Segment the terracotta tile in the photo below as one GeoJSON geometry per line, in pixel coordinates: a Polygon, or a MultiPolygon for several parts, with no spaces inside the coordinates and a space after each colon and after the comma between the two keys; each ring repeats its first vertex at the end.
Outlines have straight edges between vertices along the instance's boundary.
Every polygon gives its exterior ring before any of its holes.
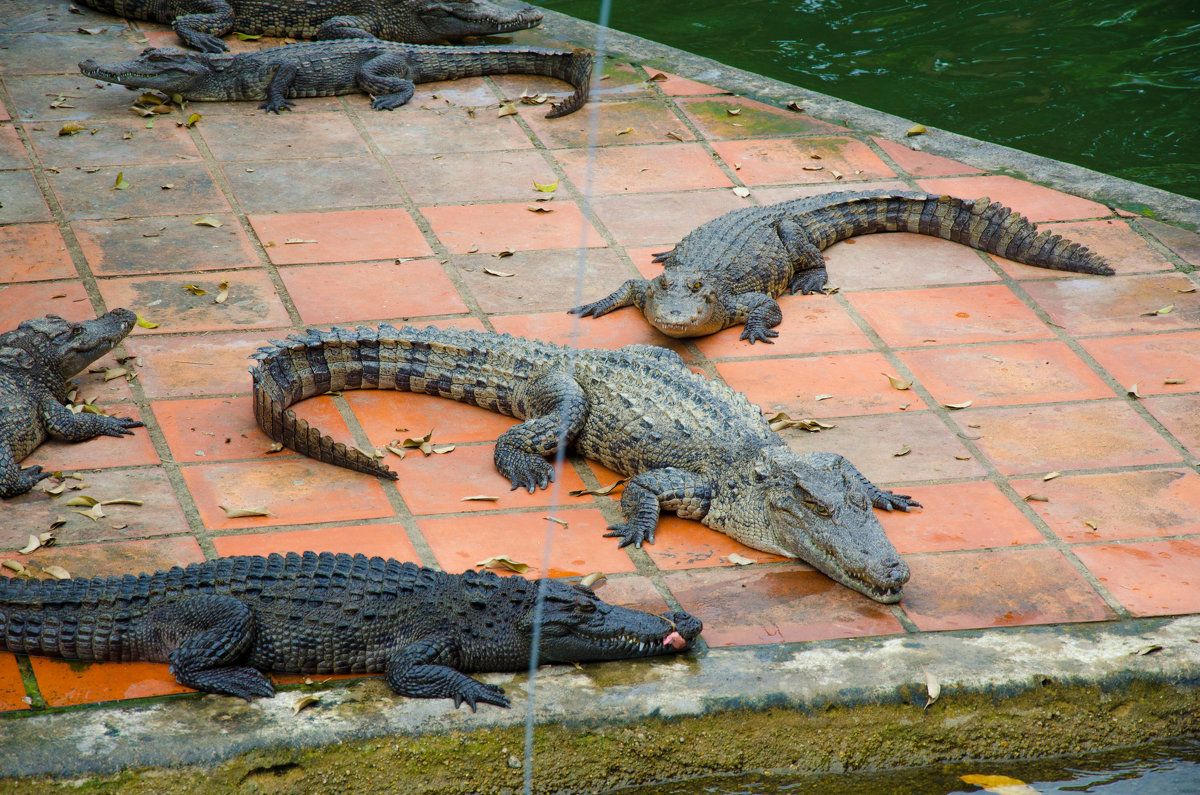
{"type": "Polygon", "coordinates": [[[102,167],[92,173],[75,169],[65,170],[58,174],[48,173],[48,180],[69,220],[230,212],[230,208],[203,164],[181,162],[168,165],[134,165],[102,167]],[[114,190],[119,173],[130,186],[123,190],[114,190]],[[166,183],[175,186],[167,191],[162,188],[166,183]]]}
{"type": "Polygon", "coordinates": [[[1111,216],[1107,207],[1095,202],[1008,176],[986,176],[920,180],[919,188],[934,194],[946,194],[964,199],[989,198],[1019,212],[1034,222],[1070,220],[1111,216]]]}
{"type": "MultiPolygon", "coordinates": [[[[557,182],[557,176],[540,153],[531,149],[506,152],[472,153],[467,152],[450,155],[423,154],[393,157],[390,161],[405,190],[414,201],[421,204],[446,203],[462,203],[480,201],[531,201],[547,195],[536,190],[532,183],[551,184],[557,182]]],[[[547,209],[553,209],[554,204],[546,204],[547,209]]]]}
{"type": "Polygon", "coordinates": [[[355,554],[393,558],[403,561],[419,562],[418,555],[401,524],[377,524],[225,536],[214,537],[213,545],[221,557],[244,555],[267,555],[273,553],[303,552],[307,551],[355,554]]]}
{"type": "Polygon", "coordinates": [[[29,709],[30,705],[25,700],[27,696],[23,681],[17,664],[15,655],[5,652],[0,652],[0,711],[9,711],[29,709]]]}
{"type": "MultiPolygon", "coordinates": [[[[791,429],[780,432],[790,448],[801,454],[820,451],[840,453],[867,477],[878,485],[923,480],[977,478],[986,476],[986,470],[970,454],[959,439],[934,415],[927,412],[839,418],[835,429],[814,433],[791,429]],[[912,450],[903,456],[896,456],[906,445],[912,450]]],[[[907,494],[907,486],[896,490],[907,494]]]]}
{"type": "Polygon", "coordinates": [[[46,705],[54,707],[149,697],[194,692],[176,682],[166,663],[91,663],[32,656],[31,663],[46,705]]]}
{"type": "Polygon", "coordinates": [[[79,281],[64,282],[39,282],[9,285],[0,284],[0,329],[9,330],[17,327],[21,322],[39,314],[55,314],[72,321],[82,321],[96,316],[86,292],[79,281]]]}
{"type": "MultiPolygon", "coordinates": [[[[806,197],[827,195],[831,198],[838,193],[865,191],[899,191],[903,192],[912,190],[908,183],[899,179],[874,179],[845,186],[838,182],[832,182],[772,187],[761,186],[754,188],[752,195],[765,205],[806,197]]],[[[894,238],[884,238],[890,240],[894,238]]]]}
{"type": "Polygon", "coordinates": [[[290,213],[398,203],[401,198],[385,170],[373,157],[347,157],[343,158],[326,158],[228,162],[221,166],[242,210],[248,213],[290,213]],[[297,185],[304,185],[304,190],[298,190],[297,185]]]}
{"type": "MultiPolygon", "coordinates": [[[[566,492],[584,488],[582,481],[569,462],[556,474],[555,482],[560,485],[536,490],[532,495],[523,489],[512,490],[509,481],[497,472],[493,461],[494,444],[474,446],[459,445],[449,453],[425,457],[419,453],[410,453],[401,461],[387,461],[400,476],[397,485],[410,510],[417,515],[543,507],[589,505],[593,503],[592,497],[571,497],[566,492]],[[463,501],[464,496],[487,495],[499,497],[496,501],[463,501]]],[[[426,429],[417,431],[423,435],[426,429]]]]}
{"type": "Polygon", "coordinates": [[[0,21],[0,33],[63,32],[75,32],[79,26],[98,27],[113,24],[113,17],[85,7],[78,8],[79,13],[71,13],[65,5],[49,5],[33,0],[14,0],[8,4],[11,15],[0,21]]]}
{"type": "Polygon", "coordinates": [[[737,174],[746,185],[767,185],[771,184],[831,182],[837,178],[832,172],[837,171],[842,174],[841,183],[895,176],[881,159],[864,144],[854,139],[845,137],[810,138],[714,142],[712,147],[732,169],[740,165],[737,174]],[[817,165],[824,167],[821,171],[807,171],[802,167],[817,165]],[[811,155],[820,155],[820,161],[813,159],[811,155]]]}
{"type": "Polygon", "coordinates": [[[1004,547],[1044,543],[1045,537],[993,483],[982,481],[939,485],[920,485],[900,489],[922,504],[922,509],[908,511],[876,512],[890,539],[901,554],[1004,547]]]}
{"type": "Polygon", "coordinates": [[[791,354],[818,353],[873,348],[872,343],[837,302],[824,295],[784,295],[777,298],[782,310],[784,321],[774,329],[780,333],[768,346],[739,339],[745,326],[735,326],[712,335],[692,340],[699,350],[708,358],[772,356],[791,354]]]}
{"type": "Polygon", "coordinates": [[[283,268],[279,274],[304,322],[316,324],[462,313],[469,311],[438,260],[417,260],[396,265],[393,261],[283,268]]]}
{"type": "Polygon", "coordinates": [[[260,346],[267,344],[269,338],[283,335],[262,333],[258,334],[202,334],[174,337],[137,336],[125,343],[130,354],[140,357],[143,363],[138,375],[145,393],[148,398],[173,397],[186,397],[233,393],[248,393],[252,386],[247,370],[250,364],[248,357],[260,346]]]}
{"type": "Polygon", "coordinates": [[[611,313],[600,318],[582,318],[562,312],[490,317],[490,321],[496,332],[528,337],[560,345],[582,348],[615,348],[632,344],[649,344],[670,348],[688,359],[686,348],[681,341],[667,337],[643,321],[636,309],[628,308],[611,313]]]}
{"type": "Polygon", "coordinates": [[[1194,455],[1200,455],[1200,395],[1186,395],[1158,396],[1145,399],[1142,403],[1158,421],[1186,448],[1194,455]]]}
{"type": "MultiPolygon", "coordinates": [[[[498,117],[494,111],[483,109],[473,113],[463,106],[422,107],[433,104],[428,100],[430,92],[427,84],[418,88],[418,93],[405,109],[391,113],[359,113],[363,126],[385,156],[405,156],[426,153],[476,152],[533,148],[528,136],[512,117],[498,117]]],[[[488,100],[475,100],[473,104],[488,106],[496,102],[495,98],[488,100]]],[[[456,81],[459,86],[470,81],[456,81]]]]}
{"type": "MultiPolygon", "coordinates": [[[[63,566],[75,579],[153,572],[204,560],[204,556],[194,538],[190,536],[170,537],[76,545],[57,545],[40,549],[28,556],[16,552],[4,553],[29,567],[35,574],[49,565],[63,566]]],[[[181,527],[176,532],[187,528],[181,527]]]]}
{"type": "MultiPolygon", "coordinates": [[[[344,397],[349,404],[371,443],[377,447],[384,446],[397,439],[420,437],[431,431],[437,444],[454,444],[493,441],[518,420],[482,408],[434,396],[387,390],[358,390],[345,392],[344,397]]],[[[399,467],[399,460],[389,456],[388,463],[399,467]]],[[[420,456],[418,451],[410,451],[408,455],[420,456]]]]}
{"type": "Polygon", "coordinates": [[[104,280],[99,283],[99,288],[108,305],[129,307],[158,323],[158,328],[144,331],[149,334],[283,327],[290,325],[290,319],[266,271],[261,269],[236,271],[212,271],[201,274],[188,273],[161,275],[150,275],[104,280]],[[229,281],[226,301],[219,304],[215,301],[221,283],[229,281]],[[204,295],[196,295],[184,285],[192,285],[206,291],[204,295]]]}
{"type": "Polygon", "coordinates": [[[102,276],[212,270],[259,266],[259,261],[234,215],[216,213],[215,218],[224,225],[218,228],[195,224],[196,215],[137,218],[95,221],[76,221],[71,226],[93,272],[102,276]]]}
{"type": "Polygon", "coordinates": [[[608,603],[659,615],[670,611],[665,601],[648,578],[639,576],[615,576],[609,577],[598,594],[608,603]]]}
{"type": "Polygon", "coordinates": [[[972,174],[982,174],[982,170],[954,160],[908,147],[904,144],[873,136],[872,140],[903,169],[913,176],[926,177],[972,174]]]}
{"type": "Polygon", "coordinates": [[[1200,388],[1200,332],[1169,333],[1083,339],[1079,342],[1118,382],[1127,388],[1137,385],[1138,394],[1145,395],[1193,392],[1200,388]],[[1166,384],[1165,380],[1185,380],[1182,384],[1166,384]]]}
{"type": "Polygon", "coordinates": [[[463,255],[453,259],[459,275],[484,312],[491,313],[566,310],[583,302],[582,295],[575,295],[578,282],[586,292],[605,294],[617,288],[631,275],[614,250],[607,249],[586,249],[553,251],[517,252],[512,256],[499,260],[488,254],[463,255]],[[514,277],[498,277],[487,273],[484,269],[514,274],[514,277]],[[583,273],[579,274],[581,259],[583,273]]]}
{"type": "Polygon", "coordinates": [[[959,403],[971,400],[974,407],[1091,399],[1113,397],[1113,390],[1062,342],[1039,342],[935,348],[902,352],[897,354],[921,384],[941,403],[959,403]]]}
{"type": "Polygon", "coordinates": [[[882,373],[893,370],[881,354],[864,353],[792,359],[753,360],[717,363],[716,367],[722,378],[735,389],[746,394],[750,401],[772,409],[779,406],[794,416],[830,417],[898,412],[900,405],[907,403],[911,411],[927,407],[917,395],[908,392],[900,396],[882,373]],[[816,400],[817,395],[832,395],[828,399],[816,400]]]}
{"type": "MultiPolygon", "coordinates": [[[[593,83],[589,103],[598,104],[603,100],[612,100],[624,98],[643,98],[653,96],[653,91],[641,72],[629,64],[613,59],[606,59],[601,66],[602,82],[593,83]]],[[[533,75],[495,75],[490,78],[506,101],[517,100],[522,93],[538,93],[558,99],[566,96],[573,91],[568,84],[555,78],[533,75]]],[[[573,46],[567,42],[547,42],[537,46],[547,46],[570,50],[573,46]]],[[[544,111],[550,110],[544,106],[536,106],[544,111]]],[[[587,114],[586,109],[577,113],[587,114]]]]}
{"type": "Polygon", "coordinates": [[[1149,232],[1160,242],[1192,266],[1200,268],[1200,234],[1167,224],[1149,219],[1141,218],[1136,223],[1149,232]]]}
{"type": "Polygon", "coordinates": [[[593,210],[617,242],[625,246],[661,245],[660,251],[668,249],[694,228],[725,213],[745,206],[746,201],[725,190],[640,196],[636,195],[599,197],[590,202],[593,210]]]}
{"type": "MultiPolygon", "coordinates": [[[[735,554],[759,562],[783,562],[787,558],[745,546],[721,532],[706,527],[698,521],[682,519],[674,515],[665,514],[660,518],[653,544],[646,544],[642,547],[661,570],[669,570],[738,565],[728,561],[728,555],[735,554]]],[[[613,494],[618,498],[622,491],[619,487],[613,494]]],[[[602,483],[612,482],[601,478],[602,483]]]]}
{"type": "MultiPolygon", "coordinates": [[[[130,118],[122,123],[101,124],[94,126],[95,132],[81,132],[74,135],[59,135],[60,125],[27,125],[29,138],[43,165],[48,168],[87,167],[155,163],[178,163],[182,159],[199,159],[200,154],[186,128],[178,127],[165,118],[152,129],[146,129],[143,121],[130,114],[130,118]]],[[[137,97],[131,94],[131,101],[137,97]]]]}
{"type": "Polygon", "coordinates": [[[652,99],[635,100],[594,103],[580,112],[556,119],[547,120],[541,107],[518,106],[522,117],[540,139],[551,149],[571,148],[584,149],[593,144],[599,147],[668,142],[667,132],[675,133],[684,141],[695,140],[695,136],[680,122],[679,118],[660,102],[652,99]]]}
{"type": "Polygon", "coordinates": [[[692,96],[718,94],[724,94],[729,93],[722,89],[653,68],[647,68],[647,72],[652,81],[668,96],[692,96]]]}
{"type": "Polygon", "coordinates": [[[331,157],[366,156],[370,153],[351,121],[344,113],[303,113],[289,115],[284,120],[268,114],[241,117],[208,119],[197,127],[215,158],[222,161],[259,160],[272,160],[284,158],[308,159],[331,157]]]}
{"type": "MultiPolygon", "coordinates": [[[[60,517],[67,521],[53,531],[61,544],[90,543],[175,534],[187,531],[188,527],[181,507],[164,472],[155,466],[132,469],[109,469],[73,472],[81,478],[66,481],[71,486],[84,486],[77,490],[68,490],[63,496],[53,497],[38,490],[7,500],[4,505],[7,522],[0,529],[0,547],[14,549],[24,548],[29,535],[47,531],[54,520],[60,517]],[[81,494],[100,500],[131,498],[143,501],[143,505],[114,504],[101,507],[106,517],[96,521],[74,512],[87,506],[65,506],[64,501],[81,494]]],[[[30,558],[36,565],[44,550],[37,550],[30,558]]]]}
{"type": "Polygon", "coordinates": [[[626,252],[641,275],[646,278],[653,278],[664,271],[662,264],[652,261],[655,255],[671,247],[670,244],[639,248],[627,248],[626,252]]]}
{"type": "Polygon", "coordinates": [[[108,354],[100,358],[84,371],[71,380],[77,391],[76,400],[80,402],[91,402],[104,406],[106,411],[119,413],[121,409],[116,404],[129,404],[133,402],[133,398],[129,380],[125,378],[115,378],[108,381],[103,380],[106,370],[122,367],[141,376],[137,361],[118,361],[125,358],[124,343],[108,354]]]}
{"type": "Polygon", "coordinates": [[[1027,407],[973,409],[955,413],[954,418],[965,434],[981,437],[974,443],[1005,474],[1030,473],[1176,462],[1180,457],[1124,401],[1097,400],[1079,404],[1063,404],[1027,407]]]}
{"type": "Polygon", "coordinates": [[[0,65],[0,75],[71,73],[77,71],[79,61],[91,58],[103,63],[128,60],[136,56],[142,47],[135,44],[131,35],[122,35],[126,27],[109,16],[109,24],[103,25],[100,33],[93,35],[80,35],[76,33],[28,33],[17,35],[0,35],[0,45],[5,51],[5,60],[0,65]]]}
{"type": "Polygon", "coordinates": [[[998,281],[997,275],[975,250],[961,244],[926,236],[906,233],[888,233],[853,237],[835,244],[825,251],[830,283],[838,286],[845,291],[998,281]]]}
{"type": "Polygon", "coordinates": [[[1046,481],[1040,479],[1012,480],[1012,486],[1019,495],[1040,494],[1047,497],[1049,501],[1028,501],[1029,505],[1061,539],[1071,543],[1123,540],[1137,538],[1180,535],[1200,532],[1200,478],[1193,472],[1182,469],[1157,469],[1153,470],[1086,475],[1065,476],[1046,481]]]}
{"type": "Polygon", "coordinates": [[[584,217],[575,202],[555,201],[554,212],[546,214],[530,212],[525,203],[432,207],[423,207],[419,210],[427,218],[435,233],[453,254],[464,254],[474,247],[484,253],[507,250],[572,249],[579,247],[603,247],[604,242],[584,217]]]}
{"type": "Polygon", "coordinates": [[[560,511],[555,517],[568,522],[567,527],[546,520],[543,512],[419,519],[417,524],[442,568],[448,572],[457,573],[476,566],[478,562],[497,555],[507,555],[515,560],[529,564],[530,568],[524,575],[529,578],[582,576],[594,571],[613,573],[634,571],[635,567],[625,551],[619,549],[615,540],[603,537],[607,523],[599,512],[593,509],[560,511]],[[549,546],[549,562],[545,564],[547,542],[549,546]]]}
{"type": "Polygon", "coordinates": [[[1200,542],[1193,539],[1078,547],[1073,548],[1074,552],[1107,588],[1112,595],[1134,615],[1163,615],[1200,612],[1200,591],[1196,589],[1197,574],[1200,570],[1200,542]]]}
{"type": "Polygon", "coordinates": [[[36,181],[29,170],[0,171],[0,195],[6,197],[0,210],[0,224],[8,224],[26,222],[51,221],[52,217],[36,181]]]}
{"type": "Polygon", "coordinates": [[[380,209],[333,212],[247,216],[256,234],[263,244],[272,263],[278,265],[301,264],[324,262],[346,262],[377,259],[428,256],[432,251],[410,215],[402,209],[380,209]],[[316,243],[286,244],[288,239],[316,240],[316,243]]]}
{"type": "MultiPolygon", "coordinates": [[[[75,469],[135,466],[160,464],[147,430],[134,427],[132,435],[120,437],[100,436],[88,441],[75,443],[51,439],[40,445],[25,461],[25,465],[40,464],[48,471],[75,469]]],[[[119,404],[105,409],[110,414],[140,420],[142,416],[137,407],[131,404],[119,404]]]]}
{"type": "Polygon", "coordinates": [[[8,121],[12,119],[6,107],[0,102],[0,121],[8,121]]]}
{"type": "Polygon", "coordinates": [[[705,137],[711,140],[750,138],[762,138],[766,136],[828,134],[846,130],[845,128],[830,124],[796,112],[772,106],[756,100],[735,96],[717,98],[679,100],[677,104],[705,137]]]}
{"type": "Polygon", "coordinates": [[[902,627],[885,606],[874,602],[805,566],[794,564],[780,567],[744,567],[679,571],[666,574],[664,579],[684,610],[702,618],[704,623],[703,637],[710,646],[726,646],[782,643],[902,633],[902,627]]]}
{"type": "Polygon", "coordinates": [[[1103,601],[1056,549],[1020,549],[959,552],[940,555],[917,555],[906,558],[913,575],[905,587],[901,606],[920,630],[930,631],[1107,620],[1114,617],[1103,601]]]}
{"type": "Polygon", "coordinates": [[[128,108],[131,103],[130,93],[121,85],[105,83],[100,84],[77,73],[72,75],[49,75],[5,76],[4,82],[13,100],[14,118],[50,122],[70,120],[104,121],[115,124],[130,125],[131,114],[128,108]],[[51,103],[59,93],[69,97],[68,107],[51,108],[51,103]]]}
{"type": "Polygon", "coordinates": [[[14,127],[5,125],[0,127],[0,169],[27,169],[32,168],[32,163],[27,155],[23,144],[14,127]]]}
{"type": "Polygon", "coordinates": [[[880,335],[884,341],[894,346],[914,346],[928,344],[953,344],[1038,339],[1053,336],[1049,328],[1004,285],[979,285],[847,294],[846,299],[880,335]]]}
{"type": "Polygon", "coordinates": [[[564,150],[556,153],[556,157],[569,177],[582,192],[592,195],[659,192],[727,187],[732,188],[733,184],[699,143],[679,143],[636,146],[605,147],[592,150],[564,150]]]}
{"type": "MultiPolygon", "coordinates": [[[[252,398],[247,396],[184,400],[156,401],[151,404],[156,419],[175,460],[186,463],[198,463],[253,458],[268,460],[298,456],[287,448],[277,453],[268,453],[270,440],[265,438],[255,422],[252,398]]],[[[292,407],[298,416],[339,439],[349,439],[350,433],[332,398],[321,396],[301,401],[292,407]]]]}
{"type": "MultiPolygon", "coordinates": [[[[1086,246],[1104,258],[1118,274],[1173,270],[1172,264],[1160,254],[1140,235],[1132,230],[1126,221],[1118,219],[1099,220],[1068,223],[1039,225],[1039,231],[1050,231],[1072,241],[1086,246]]],[[[1062,278],[1072,274],[1022,264],[996,256],[1004,271],[1017,279],[1028,280],[1062,278]]]]}
{"type": "Polygon", "coordinates": [[[1200,293],[1179,293],[1196,286],[1185,276],[1177,272],[1104,278],[1087,278],[1025,283],[1024,287],[1033,299],[1046,310],[1052,320],[1074,335],[1091,334],[1113,334],[1167,331],[1200,326],[1200,293]],[[1174,307],[1168,314],[1142,315],[1167,306],[1174,307]]]}
{"type": "Polygon", "coordinates": [[[0,283],[63,279],[71,279],[77,276],[71,257],[57,228],[52,224],[14,224],[0,227],[0,283]]]}
{"type": "Polygon", "coordinates": [[[185,467],[182,472],[205,527],[212,531],[337,521],[349,521],[392,516],[393,511],[383,491],[382,481],[372,476],[306,458],[292,460],[260,461],[210,464],[185,467]],[[227,518],[220,505],[232,508],[266,507],[270,515],[266,517],[227,518]]]}

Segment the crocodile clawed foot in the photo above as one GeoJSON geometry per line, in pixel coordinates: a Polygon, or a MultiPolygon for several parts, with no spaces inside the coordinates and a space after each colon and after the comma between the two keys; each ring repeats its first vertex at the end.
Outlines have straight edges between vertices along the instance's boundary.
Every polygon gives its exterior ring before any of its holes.
{"type": "Polygon", "coordinates": [[[525,488],[531,495],[537,489],[545,489],[554,479],[554,473],[553,466],[543,459],[534,457],[525,462],[518,468],[514,467],[509,472],[508,466],[502,469],[501,474],[510,479],[511,489],[525,488]]]}
{"type": "Polygon", "coordinates": [[[296,103],[289,100],[285,99],[280,102],[274,102],[269,100],[262,103],[257,108],[263,109],[268,113],[274,113],[280,116],[281,110],[286,110],[290,112],[296,103]]]}
{"type": "Polygon", "coordinates": [[[108,417],[104,427],[101,432],[104,435],[115,437],[119,438],[124,435],[132,435],[132,428],[144,427],[144,423],[127,417],[108,417]]]}
{"type": "Polygon", "coordinates": [[[756,327],[746,325],[739,339],[748,340],[752,345],[757,341],[767,344],[774,344],[771,338],[778,337],[778,332],[772,329],[756,327]]]}
{"type": "Polygon", "coordinates": [[[599,317],[611,311],[614,307],[614,302],[607,298],[569,309],[568,313],[578,315],[582,317],[599,317]]]}
{"type": "Polygon", "coordinates": [[[228,51],[228,47],[222,39],[216,36],[210,34],[194,31],[185,32],[177,31],[187,44],[193,48],[202,52],[209,53],[220,53],[228,51]]]}
{"type": "Polygon", "coordinates": [[[621,539],[618,548],[624,548],[631,545],[641,549],[642,543],[654,543],[654,529],[646,530],[632,523],[627,522],[607,527],[608,531],[603,537],[612,537],[621,539]]]}
{"type": "Polygon", "coordinates": [[[453,695],[456,710],[465,702],[471,709],[473,713],[477,711],[477,702],[487,703],[503,708],[510,708],[510,702],[501,687],[495,685],[482,683],[471,679],[472,685],[464,686],[464,692],[458,692],[453,695]]]}
{"type": "Polygon", "coordinates": [[[897,494],[887,490],[881,490],[880,495],[873,500],[874,506],[888,511],[897,510],[906,512],[915,507],[919,508],[923,506],[908,495],[897,494]]]}

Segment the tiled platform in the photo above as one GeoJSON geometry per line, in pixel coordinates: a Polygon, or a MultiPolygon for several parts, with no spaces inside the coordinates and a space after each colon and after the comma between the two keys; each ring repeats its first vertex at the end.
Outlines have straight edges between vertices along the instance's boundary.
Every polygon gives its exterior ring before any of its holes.
{"type": "MultiPolygon", "coordinates": [[[[179,110],[148,120],[129,112],[136,94],[82,78],[73,65],[84,56],[115,61],[173,37],[161,26],[126,27],[93,13],[15,0],[1,38],[0,194],[0,329],[46,311],[78,319],[120,305],[158,324],[136,331],[119,352],[137,374],[129,381],[86,374],[80,394],[148,426],[129,439],[43,445],[26,462],[77,474],[96,499],[138,498],[143,506],[113,505],[95,522],[40,491],[0,504],[0,555],[39,570],[54,563],[79,576],[142,571],[223,555],[312,550],[385,554],[457,571],[499,553],[534,564],[529,576],[609,572],[613,598],[655,610],[677,605],[702,617],[709,648],[1200,613],[1200,311],[1196,234],[1011,177],[995,174],[660,71],[612,61],[589,110],[548,122],[542,104],[500,118],[498,104],[527,90],[562,91],[556,81],[512,76],[419,86],[411,105],[392,113],[372,112],[364,95],[299,101],[294,113],[268,118],[250,104],[192,106],[204,118],[188,129],[179,110]],[[298,411],[336,437],[377,446],[430,431],[449,454],[388,459],[401,478],[394,484],[269,449],[250,412],[247,354],[264,341],[306,327],[383,321],[493,329],[585,346],[667,344],[710,377],[721,378],[764,407],[837,425],[824,433],[782,432],[793,449],[843,452],[873,480],[917,497],[925,510],[880,517],[914,572],[900,606],[884,607],[829,581],[807,566],[751,550],[694,522],[665,518],[654,546],[623,552],[601,534],[619,516],[615,497],[568,497],[565,490],[609,484],[613,474],[572,459],[552,492],[512,492],[491,465],[492,443],[512,420],[431,397],[361,392],[307,401],[298,411]],[[942,241],[906,234],[850,239],[826,251],[836,295],[785,297],[777,344],[749,346],[734,329],[687,343],[658,336],[633,309],[582,322],[566,314],[582,266],[585,301],[606,294],[697,224],[747,204],[875,186],[992,197],[1101,252],[1119,272],[1112,278],[1075,277],[1023,266],[942,241]],[[16,551],[60,516],[57,545],[25,556],[16,551]],[[222,507],[265,506],[268,517],[228,519],[222,507]],[[67,119],[88,127],[74,136],[57,134],[67,119]],[[914,382],[907,392],[892,388],[885,372],[914,382]],[[534,186],[558,182],[550,202],[534,186]],[[228,301],[212,299],[227,280],[228,301]],[[758,562],[734,566],[732,553],[758,562]]],[[[82,665],[0,654],[0,711],[34,711],[183,692],[161,665],[82,665]]]]}

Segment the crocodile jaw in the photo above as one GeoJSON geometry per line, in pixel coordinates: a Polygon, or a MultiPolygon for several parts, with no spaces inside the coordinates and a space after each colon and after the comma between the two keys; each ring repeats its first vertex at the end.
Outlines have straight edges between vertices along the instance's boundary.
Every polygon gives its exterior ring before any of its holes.
{"type": "Polygon", "coordinates": [[[432,3],[417,11],[418,17],[435,39],[457,40],[467,36],[487,36],[513,32],[534,27],[541,22],[543,15],[541,11],[530,6],[514,10],[481,0],[469,0],[465,2],[451,1],[432,3]]]}

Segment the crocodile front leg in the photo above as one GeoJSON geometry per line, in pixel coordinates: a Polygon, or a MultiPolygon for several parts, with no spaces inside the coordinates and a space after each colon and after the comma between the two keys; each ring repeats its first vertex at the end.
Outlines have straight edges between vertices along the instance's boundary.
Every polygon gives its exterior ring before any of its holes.
{"type": "Polygon", "coordinates": [[[756,292],[750,292],[736,295],[725,304],[727,313],[730,318],[728,325],[746,324],[739,339],[747,340],[752,344],[757,341],[773,345],[770,338],[777,337],[779,333],[772,328],[782,322],[782,312],[777,301],[768,294],[756,292]]]}
{"type": "Polygon", "coordinates": [[[172,25],[178,36],[189,46],[202,52],[217,53],[227,51],[228,46],[219,38],[230,33],[234,26],[234,15],[232,7],[226,0],[188,0],[179,4],[189,13],[175,17],[172,25]]]}
{"type": "Polygon", "coordinates": [[[291,110],[295,103],[287,99],[298,73],[297,66],[290,64],[279,65],[271,77],[266,89],[266,100],[259,105],[258,109],[263,109],[268,113],[280,114],[281,110],[291,110]]]}
{"type": "Polygon", "coordinates": [[[645,304],[648,281],[644,279],[631,279],[622,284],[619,288],[609,295],[596,301],[569,309],[568,313],[580,315],[584,317],[588,316],[599,317],[616,309],[632,305],[636,306],[640,310],[644,309],[645,304]]]}
{"type": "Polygon", "coordinates": [[[553,466],[544,458],[557,452],[560,446],[572,442],[586,419],[588,406],[586,397],[578,383],[565,372],[554,372],[532,381],[527,388],[523,413],[528,419],[500,435],[495,448],[494,462],[500,474],[510,480],[513,490],[521,486],[533,494],[535,488],[546,488],[554,477],[553,466]]]}
{"type": "Polygon", "coordinates": [[[377,110],[391,110],[407,103],[415,93],[414,83],[407,76],[409,71],[407,61],[404,55],[396,53],[386,53],[371,59],[361,66],[356,76],[356,82],[361,89],[373,96],[371,106],[377,110]]]}
{"type": "Polygon", "coordinates": [[[604,537],[620,537],[619,547],[633,546],[640,547],[643,542],[652,543],[660,512],[673,510],[682,518],[701,519],[707,514],[712,496],[712,484],[706,479],[689,471],[672,467],[666,467],[641,473],[626,484],[621,501],[621,510],[627,521],[610,527],[604,537]]]}
{"type": "Polygon", "coordinates": [[[790,293],[812,294],[822,292],[827,280],[827,270],[821,250],[813,243],[801,224],[791,218],[784,217],[776,221],[774,227],[790,259],[793,269],[793,274],[789,284],[790,293]]]}
{"type": "Polygon", "coordinates": [[[480,682],[455,669],[461,662],[456,642],[445,638],[427,638],[406,646],[391,657],[387,663],[385,677],[389,686],[400,695],[419,698],[453,698],[457,709],[465,701],[475,712],[477,701],[505,708],[509,708],[509,701],[503,694],[503,689],[497,686],[480,682]]]}
{"type": "Polygon", "coordinates": [[[378,34],[377,26],[369,19],[362,17],[350,15],[343,15],[329,18],[319,27],[313,36],[313,40],[326,40],[360,38],[376,38],[378,34]]]}
{"type": "Polygon", "coordinates": [[[5,499],[15,497],[30,491],[43,476],[43,470],[41,466],[33,466],[22,470],[11,449],[8,444],[0,442],[0,497],[5,499]]]}
{"type": "Polygon", "coordinates": [[[144,427],[142,422],[125,417],[118,417],[86,413],[74,414],[51,395],[47,395],[38,402],[38,411],[49,435],[62,440],[72,442],[86,441],[101,435],[113,436],[119,438],[124,435],[132,435],[131,428],[144,427]]]}

